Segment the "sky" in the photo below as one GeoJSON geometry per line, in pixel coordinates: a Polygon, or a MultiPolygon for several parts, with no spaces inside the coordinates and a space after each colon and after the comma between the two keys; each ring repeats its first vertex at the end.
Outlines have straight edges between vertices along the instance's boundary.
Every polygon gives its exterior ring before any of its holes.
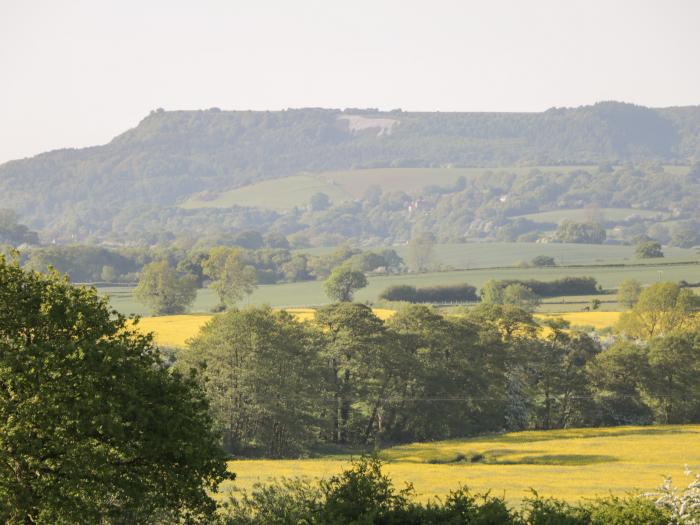
{"type": "Polygon", "coordinates": [[[700,0],[311,0],[0,0],[0,162],[33,155],[52,149],[102,144],[141,121],[151,109],[282,109],[290,107],[363,107],[431,111],[542,111],[552,107],[573,107],[605,100],[619,100],[655,107],[700,104],[700,0]]]}

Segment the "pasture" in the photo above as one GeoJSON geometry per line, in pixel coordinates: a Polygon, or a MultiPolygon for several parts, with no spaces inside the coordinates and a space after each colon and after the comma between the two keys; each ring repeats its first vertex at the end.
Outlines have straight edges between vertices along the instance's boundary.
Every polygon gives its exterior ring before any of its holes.
{"type": "MultiPolygon", "coordinates": [[[[378,454],[386,461],[385,470],[399,487],[405,482],[413,483],[418,499],[425,500],[435,495],[443,496],[460,485],[466,485],[475,491],[488,491],[503,496],[514,505],[530,495],[530,489],[535,489],[542,495],[573,501],[591,497],[653,491],[661,484],[665,476],[672,476],[678,485],[685,484],[684,465],[700,471],[700,425],[681,426],[623,427],[520,432],[438,442],[403,445],[384,449],[378,454]]],[[[229,463],[230,470],[236,473],[236,480],[225,485],[223,491],[249,489],[256,483],[264,483],[279,477],[302,477],[317,479],[335,474],[348,464],[350,458],[346,455],[296,460],[236,460],[229,463]]]]}
{"type": "Polygon", "coordinates": [[[654,210],[649,210],[629,208],[601,208],[599,209],[563,209],[523,215],[517,217],[530,220],[539,223],[552,223],[556,224],[564,220],[571,220],[577,222],[585,222],[590,220],[594,217],[599,221],[623,221],[631,216],[636,216],[644,218],[657,218],[661,219],[669,215],[667,212],[662,212],[654,210]]]}
{"type": "MultiPolygon", "coordinates": [[[[552,256],[558,265],[643,264],[658,264],[661,260],[635,259],[635,246],[549,243],[489,242],[487,243],[459,243],[437,244],[434,249],[434,265],[439,268],[467,269],[478,268],[499,268],[517,265],[522,262],[528,262],[538,255],[552,256]]],[[[697,250],[665,247],[664,250],[665,256],[660,262],[669,262],[700,261],[697,250]]],[[[395,246],[397,252],[406,260],[408,252],[407,246],[395,246]]]]}
{"type": "MultiPolygon", "coordinates": [[[[450,271],[377,276],[370,276],[368,286],[356,293],[355,300],[362,302],[376,303],[381,292],[389,286],[401,284],[412,285],[416,287],[468,283],[479,288],[490,279],[525,279],[552,280],[568,276],[593,276],[604,289],[614,289],[626,278],[638,279],[642,284],[650,284],[658,280],[700,282],[700,263],[690,262],[670,265],[656,260],[639,265],[601,265],[543,268],[479,268],[450,271]]],[[[323,290],[322,280],[258,286],[252,294],[240,302],[240,306],[269,304],[274,307],[289,307],[318,306],[329,302],[323,290]]],[[[109,296],[112,306],[122,313],[148,315],[147,309],[134,300],[131,287],[103,287],[98,290],[109,296]]],[[[212,289],[200,289],[191,313],[207,313],[219,302],[212,289]]],[[[581,298],[571,296],[558,301],[550,297],[545,304],[546,311],[570,311],[574,302],[579,310],[586,305],[580,304],[581,298]]],[[[616,309],[617,305],[606,305],[606,309],[616,309]]],[[[600,296],[601,300],[610,300],[611,296],[600,296]]]]}
{"type": "Polygon", "coordinates": [[[309,175],[300,175],[289,177],[264,181],[227,191],[205,198],[195,195],[179,206],[186,209],[209,208],[225,208],[236,206],[258,207],[283,212],[298,207],[302,208],[308,205],[311,198],[315,193],[322,192],[327,194],[333,203],[337,204],[352,198],[341,187],[320,177],[309,175]]]}

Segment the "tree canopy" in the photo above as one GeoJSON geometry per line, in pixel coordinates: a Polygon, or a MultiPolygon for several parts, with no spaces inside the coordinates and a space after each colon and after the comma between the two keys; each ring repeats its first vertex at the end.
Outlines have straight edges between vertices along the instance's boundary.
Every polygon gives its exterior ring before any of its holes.
{"type": "Polygon", "coordinates": [[[207,493],[227,477],[224,458],[208,412],[208,402],[194,378],[167,369],[149,335],[141,335],[126,318],[109,309],[105,299],[99,297],[94,289],[74,287],[56,273],[46,275],[21,270],[17,262],[0,257],[0,521],[7,523],[64,524],[73,523],[150,523],[157,518],[166,521],[207,518],[215,506],[207,493]]]}

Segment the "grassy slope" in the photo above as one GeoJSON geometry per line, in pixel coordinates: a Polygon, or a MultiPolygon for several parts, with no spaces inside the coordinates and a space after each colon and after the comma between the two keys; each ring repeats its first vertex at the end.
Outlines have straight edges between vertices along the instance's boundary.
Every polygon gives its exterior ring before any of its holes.
{"type": "MultiPolygon", "coordinates": [[[[591,211],[584,209],[564,209],[523,215],[519,217],[540,223],[558,223],[563,220],[566,219],[578,222],[583,222],[587,221],[591,211]]],[[[594,212],[605,220],[617,221],[624,220],[629,216],[636,215],[645,218],[651,218],[661,215],[666,217],[666,213],[653,210],[645,210],[629,208],[602,208],[594,212]]]]}
{"type": "MultiPolygon", "coordinates": [[[[399,486],[404,482],[413,482],[419,498],[426,499],[433,495],[444,495],[462,483],[477,491],[491,490],[498,495],[504,495],[512,503],[516,503],[529,495],[530,488],[535,488],[541,495],[561,498],[572,501],[597,495],[650,491],[658,487],[666,475],[672,475],[679,485],[683,484],[684,464],[700,471],[700,426],[635,427],[524,432],[460,440],[408,445],[386,449],[380,454],[388,463],[385,469],[399,486]],[[478,454],[485,456],[484,462],[470,463],[469,459],[478,454]],[[462,455],[467,459],[456,462],[462,455]]],[[[240,460],[230,462],[230,468],[238,478],[228,488],[249,488],[255,483],[278,477],[306,476],[310,478],[327,477],[347,465],[348,458],[329,456],[321,459],[299,460],[240,460]]]]}
{"type": "Polygon", "coordinates": [[[301,175],[292,177],[270,180],[235,189],[222,193],[212,200],[203,200],[194,196],[180,206],[187,209],[206,208],[226,208],[234,205],[265,208],[281,211],[287,211],[297,207],[307,206],[312,196],[318,192],[326,193],[335,204],[349,199],[350,197],[340,186],[332,184],[321,178],[309,175],[301,175]]]}
{"type": "MultiPolygon", "coordinates": [[[[658,263],[658,261],[635,259],[634,246],[545,243],[526,243],[492,242],[487,243],[470,243],[440,244],[435,247],[435,265],[460,269],[513,266],[522,261],[528,262],[538,255],[547,255],[555,258],[557,264],[564,265],[599,264],[605,263],[648,264],[658,263]]],[[[700,258],[695,250],[676,248],[665,248],[665,257],[662,262],[689,261],[700,261],[700,258]]],[[[400,246],[395,248],[402,257],[406,258],[408,251],[406,246],[400,246]]]]}

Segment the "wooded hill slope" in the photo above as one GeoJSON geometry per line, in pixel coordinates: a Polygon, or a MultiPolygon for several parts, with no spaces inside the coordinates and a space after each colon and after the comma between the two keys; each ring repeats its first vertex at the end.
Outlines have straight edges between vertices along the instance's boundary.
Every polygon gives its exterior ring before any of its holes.
{"type": "MultiPolygon", "coordinates": [[[[114,215],[158,214],[198,193],[209,191],[219,192],[262,180],[306,172],[378,167],[439,167],[586,164],[656,161],[673,164],[689,164],[700,159],[700,106],[658,109],[614,102],[607,102],[571,109],[553,109],[540,113],[417,113],[396,111],[309,109],[264,112],[207,110],[203,111],[154,111],[135,127],[100,147],[58,150],[0,165],[0,208],[13,208],[32,228],[57,232],[97,229],[119,229],[119,223],[111,224],[114,215]]],[[[255,212],[238,210],[246,224],[256,221],[255,212]]],[[[188,211],[207,222],[206,211],[188,211]]]]}

